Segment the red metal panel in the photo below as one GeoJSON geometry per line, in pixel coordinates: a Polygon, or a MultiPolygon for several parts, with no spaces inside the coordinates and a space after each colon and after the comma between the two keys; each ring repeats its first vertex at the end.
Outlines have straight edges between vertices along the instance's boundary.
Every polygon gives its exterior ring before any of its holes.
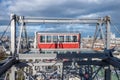
{"type": "Polygon", "coordinates": [[[52,43],[47,44],[49,43],[44,43],[38,44],[38,48],[42,48],[40,49],[44,48],[43,49],[56,48],[64,48],[62,49],[69,48],[79,48],[80,46],[78,42],[76,43],[62,43],[58,44],[52,43]]]}
{"type": "Polygon", "coordinates": [[[71,43],[63,43],[59,44],[59,48],[79,48],[79,43],[77,42],[78,43],[73,42],[71,43]]]}
{"type": "Polygon", "coordinates": [[[57,44],[53,44],[41,43],[42,44],[38,44],[38,48],[42,49],[43,47],[43,49],[56,48],[57,46],[57,44]]]}

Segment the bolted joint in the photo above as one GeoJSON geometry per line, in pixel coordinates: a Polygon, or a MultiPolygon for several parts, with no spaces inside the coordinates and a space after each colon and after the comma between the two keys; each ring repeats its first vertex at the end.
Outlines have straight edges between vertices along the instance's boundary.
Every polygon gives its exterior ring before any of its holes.
{"type": "Polygon", "coordinates": [[[110,16],[106,16],[106,20],[109,21],[110,21],[110,16]]]}
{"type": "Polygon", "coordinates": [[[24,21],[24,16],[20,16],[19,18],[19,22],[25,24],[24,21]]]}
{"type": "Polygon", "coordinates": [[[104,19],[103,18],[99,18],[98,23],[97,21],[97,25],[103,24],[104,23],[104,19]]]}
{"type": "Polygon", "coordinates": [[[104,21],[107,22],[109,21],[110,23],[110,16],[105,16],[104,21]]]}
{"type": "Polygon", "coordinates": [[[11,20],[16,20],[16,15],[15,14],[11,14],[11,20]]]}
{"type": "Polygon", "coordinates": [[[22,20],[24,19],[24,16],[20,16],[19,19],[22,20]]]}

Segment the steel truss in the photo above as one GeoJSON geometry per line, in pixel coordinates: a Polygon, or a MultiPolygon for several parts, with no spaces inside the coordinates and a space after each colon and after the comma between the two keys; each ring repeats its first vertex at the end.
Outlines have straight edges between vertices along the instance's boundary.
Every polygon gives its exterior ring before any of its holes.
{"type": "Polygon", "coordinates": [[[63,55],[62,54],[60,58],[62,58],[62,56],[64,56],[65,59],[69,59],[71,60],[63,62],[63,76],[64,76],[63,79],[64,80],[65,80],[65,77],[67,77],[65,75],[67,75],[69,73],[75,76],[76,75],[78,75],[81,79],[82,80],[100,80],[95,78],[99,77],[97,76],[100,71],[100,70],[104,71],[104,79],[102,80],[111,80],[111,70],[114,70],[112,69],[111,69],[111,65],[119,70],[120,68],[120,61],[119,61],[120,59],[115,59],[114,58],[115,57],[108,57],[107,55],[103,55],[107,53],[101,53],[99,56],[99,53],[93,54],[95,53],[86,53],[88,54],[84,53],[86,54],[82,53],[84,54],[75,54],[77,55],[73,54],[74,55],[69,56],[65,54],[63,55]],[[95,70],[94,71],[94,67],[95,65],[97,69],[95,70]],[[115,60],[113,62],[113,58],[115,60]],[[73,57],[71,59],[71,56],[73,57]],[[80,60],[77,59],[79,58],[80,60]],[[92,60],[95,59],[97,60],[92,60]]]}
{"type": "MultiPolygon", "coordinates": [[[[120,59],[116,58],[112,55],[112,50],[110,50],[110,17],[107,16],[103,18],[89,19],[58,19],[52,18],[54,19],[46,18],[30,18],[32,17],[27,18],[22,16],[18,16],[14,14],[12,14],[11,17],[11,50],[12,57],[9,59],[4,63],[0,66],[0,75],[1,75],[9,69],[14,65],[16,64],[20,64],[19,57],[19,48],[20,42],[19,40],[18,45],[16,49],[16,23],[18,22],[22,25],[20,26],[24,26],[25,23],[63,23],[67,24],[70,23],[77,23],[82,24],[80,23],[87,24],[100,24],[98,25],[104,24],[105,26],[106,32],[104,37],[105,41],[105,51],[102,53],[97,52],[95,53],[87,52],[89,53],[71,54],[56,54],[56,59],[59,60],[67,59],[67,61],[63,61],[63,65],[62,80],[65,80],[65,78],[69,78],[70,77],[69,74],[73,76],[76,76],[81,78],[81,80],[92,80],[97,79],[99,71],[102,69],[104,69],[104,80],[111,80],[111,66],[112,66],[119,69],[120,71],[120,59]],[[94,69],[94,66],[97,66],[96,69],[94,69]],[[67,74],[69,76],[64,76],[67,74]]],[[[100,29],[101,31],[101,28],[100,29]]]]}

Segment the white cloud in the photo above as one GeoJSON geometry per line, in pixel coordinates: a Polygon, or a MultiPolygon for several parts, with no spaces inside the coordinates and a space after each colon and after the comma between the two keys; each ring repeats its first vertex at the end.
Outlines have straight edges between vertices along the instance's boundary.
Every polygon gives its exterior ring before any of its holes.
{"type": "Polygon", "coordinates": [[[63,3],[63,2],[67,0],[58,0],[60,1],[56,0],[28,0],[30,1],[26,0],[16,0],[14,1],[13,2],[8,8],[10,12],[21,13],[25,11],[35,11],[39,10],[40,11],[45,9],[46,8],[47,8],[52,5],[59,5],[63,3]]]}
{"type": "MultiPolygon", "coordinates": [[[[120,14],[120,2],[119,0],[113,1],[115,0],[3,0],[0,4],[0,20],[9,19],[9,17],[10,13],[14,13],[18,15],[31,16],[48,17],[61,17],[78,18],[87,18],[85,17],[93,18],[102,16],[103,17],[107,15],[109,15],[113,18],[111,19],[116,21],[113,22],[119,22],[120,17],[119,12],[120,14]]],[[[59,28],[55,26],[54,28],[50,27],[51,28],[41,28],[44,30],[55,30],[53,29],[59,30],[59,29],[61,30],[62,28],[59,28]]],[[[87,30],[80,27],[84,27],[82,26],[77,26],[76,24],[76,28],[79,30],[87,30]]],[[[69,30],[71,28],[70,25],[65,28],[65,29],[69,30]]],[[[91,27],[87,27],[85,28],[89,28],[91,27]]],[[[34,29],[37,30],[37,28],[34,29]]]]}
{"type": "Polygon", "coordinates": [[[98,0],[77,0],[80,1],[90,3],[98,3],[102,1],[98,0]]]}
{"type": "MultiPolygon", "coordinates": [[[[97,16],[102,16],[97,14],[103,13],[101,14],[103,14],[107,12],[108,12],[109,15],[109,10],[113,11],[112,6],[110,5],[116,6],[118,6],[115,8],[119,8],[118,3],[120,3],[120,1],[108,0],[6,0],[2,0],[2,2],[0,4],[0,10],[1,8],[0,15],[0,19],[6,18],[2,16],[5,16],[6,14],[7,18],[9,14],[10,16],[10,13],[14,13],[18,15],[23,15],[27,16],[25,15],[32,16],[40,16],[45,17],[43,16],[49,17],[47,16],[53,17],[57,17],[55,16],[60,17],[58,16],[66,17],[64,16],[71,17],[84,16],[88,17],[97,16]],[[108,10],[106,9],[107,7],[108,9],[108,10]],[[114,1],[114,5],[113,4],[114,1]]],[[[119,13],[117,10],[116,13],[119,13]]]]}
{"type": "Polygon", "coordinates": [[[91,13],[93,14],[90,14],[78,16],[80,18],[87,18],[85,17],[90,18],[97,18],[101,15],[95,13],[91,13]]]}
{"type": "MultiPolygon", "coordinates": [[[[107,15],[110,15],[112,19],[112,21],[119,23],[120,19],[119,16],[120,18],[119,12],[120,14],[120,0],[86,0],[2,0],[0,3],[0,23],[2,23],[1,19],[2,20],[9,19],[9,15],[12,13],[14,13],[18,15],[29,16],[33,16],[38,17],[36,16],[43,17],[50,17],[71,18],[90,18],[103,17],[107,15]]],[[[68,31],[79,31],[85,33],[94,32],[94,27],[91,26],[87,24],[85,25],[75,25],[71,24],[69,25],[58,25],[51,27],[53,26],[48,27],[44,26],[37,26],[35,27],[31,26],[27,29],[29,32],[40,31],[56,31],[54,30],[61,31],[65,30],[68,31]]],[[[0,32],[1,31],[5,30],[6,27],[4,26],[0,28],[0,32]]]]}

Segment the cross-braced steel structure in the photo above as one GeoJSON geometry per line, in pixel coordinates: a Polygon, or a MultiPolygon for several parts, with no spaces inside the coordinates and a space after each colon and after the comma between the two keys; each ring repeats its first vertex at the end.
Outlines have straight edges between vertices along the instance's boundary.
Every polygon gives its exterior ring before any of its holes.
{"type": "MultiPolygon", "coordinates": [[[[110,18],[111,17],[107,16],[103,18],[89,19],[75,19],[57,18],[36,18],[30,17],[18,16],[14,14],[12,14],[11,17],[11,51],[12,57],[9,58],[6,62],[1,65],[0,70],[0,75],[4,74],[7,70],[11,68],[11,74],[9,75],[10,79],[11,80],[15,80],[16,78],[15,71],[20,70],[25,74],[23,75],[27,77],[23,79],[28,79],[33,80],[40,76],[44,77],[44,80],[50,80],[52,76],[56,74],[60,74],[58,78],[58,80],[67,80],[71,77],[77,77],[82,80],[99,80],[97,79],[98,77],[99,71],[102,70],[104,74],[104,80],[111,80],[111,70],[114,70],[114,68],[117,76],[118,76],[118,80],[119,80],[119,76],[116,71],[116,69],[120,70],[120,59],[117,58],[112,55],[112,53],[114,50],[115,49],[110,49],[110,18]],[[26,23],[53,23],[70,24],[68,23],[77,24],[96,24],[96,33],[99,31],[101,31],[102,36],[103,38],[105,50],[102,52],[92,52],[88,50],[89,51],[85,52],[81,50],[81,53],[79,54],[75,53],[57,54],[20,54],[19,51],[21,43],[20,44],[21,39],[21,35],[22,31],[25,26],[26,23]],[[16,40],[16,24],[17,22],[21,24],[21,27],[20,34],[18,42],[16,40]],[[35,62],[35,59],[43,60],[46,59],[53,59],[56,61],[52,63],[51,62],[47,63],[41,62],[35,62]],[[51,73],[47,72],[49,70],[44,70],[45,68],[45,66],[49,66],[53,67],[54,65],[54,71],[51,71],[51,73]],[[105,36],[102,30],[101,25],[104,25],[105,27],[105,36]],[[27,69],[28,66],[30,70],[36,69],[36,71],[31,73],[32,72],[27,71],[28,67],[27,69]],[[31,62],[27,60],[32,59],[32,62],[31,62]],[[62,60],[64,59],[67,59],[67,61],[62,60]],[[51,76],[46,76],[49,74],[51,76]],[[27,61],[22,61],[25,60],[27,61]]],[[[95,35],[94,42],[96,39],[96,34],[95,35]]],[[[93,41],[93,45],[94,47],[94,43],[93,41]]]]}

